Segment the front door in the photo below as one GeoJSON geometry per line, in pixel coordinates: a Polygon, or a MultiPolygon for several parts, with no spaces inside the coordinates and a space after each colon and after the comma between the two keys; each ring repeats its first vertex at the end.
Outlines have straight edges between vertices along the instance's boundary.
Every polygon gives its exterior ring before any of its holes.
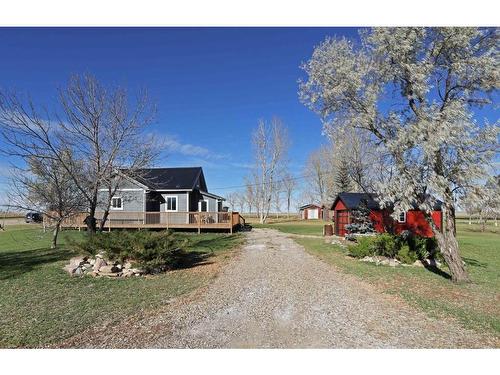
{"type": "Polygon", "coordinates": [[[349,224],[349,211],[347,210],[338,210],[336,211],[335,212],[335,234],[338,236],[344,236],[346,232],[345,227],[345,225],[349,224]]]}

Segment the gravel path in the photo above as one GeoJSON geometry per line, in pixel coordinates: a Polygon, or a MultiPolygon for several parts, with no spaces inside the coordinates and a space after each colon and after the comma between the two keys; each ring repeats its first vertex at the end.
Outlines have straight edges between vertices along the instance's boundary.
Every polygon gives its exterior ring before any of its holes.
{"type": "Polygon", "coordinates": [[[309,254],[285,234],[270,229],[255,229],[247,234],[248,242],[239,255],[230,261],[213,283],[189,298],[181,298],[162,309],[148,315],[126,321],[102,335],[85,335],[72,344],[85,347],[112,347],[269,348],[349,348],[494,347],[495,343],[470,331],[465,330],[452,321],[438,321],[416,311],[397,298],[379,293],[370,286],[351,276],[340,273],[331,266],[309,254]]]}

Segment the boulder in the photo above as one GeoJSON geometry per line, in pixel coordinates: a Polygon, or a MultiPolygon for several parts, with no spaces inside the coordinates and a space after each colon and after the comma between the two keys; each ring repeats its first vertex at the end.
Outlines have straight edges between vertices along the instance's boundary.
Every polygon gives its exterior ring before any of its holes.
{"type": "Polygon", "coordinates": [[[130,271],[137,275],[140,275],[144,273],[144,271],[140,269],[134,268],[132,269],[130,269],[130,271]]]}
{"type": "Polygon", "coordinates": [[[413,266],[422,267],[424,267],[424,264],[421,262],[423,261],[417,260],[413,263],[413,266]]]}
{"type": "MultiPolygon", "coordinates": [[[[115,272],[110,272],[104,271],[106,272],[99,272],[100,277],[101,276],[116,277],[122,276],[121,275],[121,273],[115,272]]],[[[108,267],[110,266],[106,266],[104,267],[108,267]]]]}
{"type": "Polygon", "coordinates": [[[70,259],[70,264],[73,265],[77,266],[77,267],[84,264],[87,261],[88,257],[78,256],[70,259]]]}
{"type": "Polygon", "coordinates": [[[88,261],[89,263],[90,264],[93,266],[95,263],[95,259],[92,259],[92,258],[88,261]]]}
{"type": "Polygon", "coordinates": [[[126,262],[123,267],[126,269],[131,269],[132,267],[132,263],[130,262],[126,262]]]}
{"type": "Polygon", "coordinates": [[[100,267],[99,272],[100,273],[116,273],[120,271],[121,270],[117,267],[113,265],[104,265],[100,267]]]}
{"type": "Polygon", "coordinates": [[[72,275],[72,273],[73,275],[78,267],[73,264],[69,264],[63,267],[63,269],[67,272],[72,275]]]}
{"type": "Polygon", "coordinates": [[[391,258],[390,260],[389,258],[389,262],[388,265],[392,267],[395,267],[400,265],[402,263],[399,260],[391,258]]]}
{"type": "Polygon", "coordinates": [[[78,276],[82,276],[84,273],[81,267],[77,267],[79,268],[76,268],[73,274],[73,275],[78,276]]]}
{"type": "Polygon", "coordinates": [[[134,272],[132,270],[128,269],[125,268],[122,272],[122,277],[129,277],[134,275],[134,272]]]}
{"type": "Polygon", "coordinates": [[[106,261],[103,259],[99,257],[96,257],[95,262],[93,268],[94,272],[99,272],[101,268],[102,267],[107,265],[106,261]]]}

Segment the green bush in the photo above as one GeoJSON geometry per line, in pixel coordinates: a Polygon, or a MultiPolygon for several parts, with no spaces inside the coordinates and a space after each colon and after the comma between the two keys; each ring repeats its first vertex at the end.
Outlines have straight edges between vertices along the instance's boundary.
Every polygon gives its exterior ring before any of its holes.
{"type": "Polygon", "coordinates": [[[411,251],[417,255],[418,259],[423,260],[429,258],[439,258],[440,256],[439,250],[435,238],[429,238],[417,236],[410,236],[407,240],[408,245],[411,251]]]}
{"type": "Polygon", "coordinates": [[[375,236],[373,243],[374,250],[376,255],[385,256],[390,258],[394,258],[398,252],[400,246],[395,236],[385,233],[375,236]]]}
{"type": "Polygon", "coordinates": [[[349,255],[356,258],[362,258],[366,256],[370,256],[375,255],[373,245],[373,238],[369,237],[362,237],[357,239],[357,244],[349,247],[349,255]]]}
{"type": "Polygon", "coordinates": [[[114,261],[124,262],[129,261],[145,271],[147,273],[153,273],[175,268],[179,267],[184,260],[186,253],[183,249],[186,244],[185,240],[178,240],[172,232],[168,231],[157,232],[145,231],[114,231],[109,233],[97,233],[89,237],[85,241],[78,243],[73,243],[73,247],[81,252],[92,255],[102,253],[105,258],[114,261]]]}
{"type": "Polygon", "coordinates": [[[359,242],[349,248],[349,254],[354,257],[359,258],[376,255],[391,258],[395,258],[404,263],[410,264],[414,263],[417,259],[423,260],[427,258],[433,258],[442,261],[435,238],[428,238],[412,235],[409,231],[396,236],[386,233],[378,235],[374,237],[359,237],[355,239],[359,242]]]}
{"type": "Polygon", "coordinates": [[[399,250],[396,256],[396,260],[397,259],[403,263],[409,264],[413,264],[418,258],[417,254],[415,252],[411,251],[409,246],[407,245],[403,245],[399,250]]]}

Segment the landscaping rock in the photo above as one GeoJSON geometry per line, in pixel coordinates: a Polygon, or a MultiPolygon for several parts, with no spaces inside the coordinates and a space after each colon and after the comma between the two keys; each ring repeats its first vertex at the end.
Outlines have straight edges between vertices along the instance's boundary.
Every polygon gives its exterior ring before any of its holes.
{"type": "Polygon", "coordinates": [[[72,264],[70,264],[63,267],[63,269],[67,272],[72,275],[73,274],[74,274],[76,270],[79,267],[72,264]]]}
{"type": "Polygon", "coordinates": [[[103,265],[105,266],[101,266],[99,270],[99,273],[116,273],[120,271],[116,266],[112,265],[103,265]]]}
{"type": "Polygon", "coordinates": [[[419,267],[424,267],[424,264],[421,262],[423,261],[417,260],[411,265],[419,267]]]}
{"type": "Polygon", "coordinates": [[[106,261],[103,259],[99,257],[96,257],[93,269],[95,273],[96,272],[99,272],[100,268],[107,265],[106,261]]]}
{"type": "Polygon", "coordinates": [[[124,264],[124,268],[126,269],[130,269],[132,268],[132,264],[131,262],[127,262],[124,264]]]}
{"type": "MultiPolygon", "coordinates": [[[[122,276],[121,275],[121,273],[115,272],[99,272],[100,277],[101,276],[116,277],[122,276]]],[[[109,266],[104,266],[107,267],[109,266]]]]}
{"type": "Polygon", "coordinates": [[[392,267],[395,267],[401,265],[401,262],[399,260],[395,259],[390,259],[388,265],[392,267]]]}
{"type": "Polygon", "coordinates": [[[134,272],[132,270],[128,269],[124,269],[122,272],[122,277],[130,277],[134,275],[134,272]]]}
{"type": "Polygon", "coordinates": [[[74,257],[70,259],[70,265],[73,265],[77,267],[84,264],[88,258],[89,257],[77,256],[79,257],[74,257]]]}
{"type": "Polygon", "coordinates": [[[81,267],[77,267],[79,268],[76,268],[73,274],[76,276],[83,276],[84,273],[81,267]]]}

